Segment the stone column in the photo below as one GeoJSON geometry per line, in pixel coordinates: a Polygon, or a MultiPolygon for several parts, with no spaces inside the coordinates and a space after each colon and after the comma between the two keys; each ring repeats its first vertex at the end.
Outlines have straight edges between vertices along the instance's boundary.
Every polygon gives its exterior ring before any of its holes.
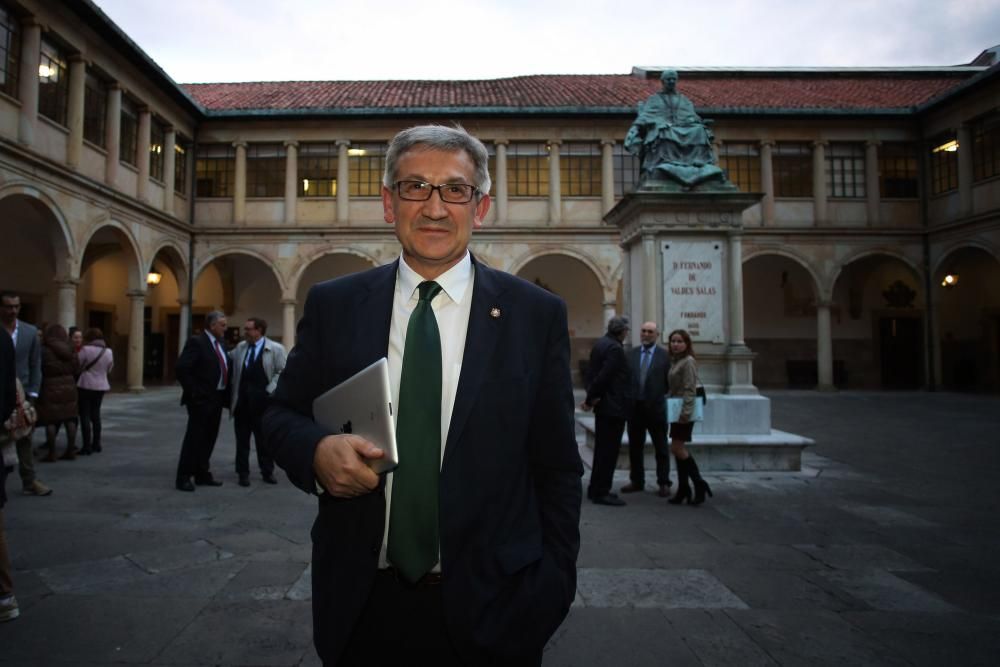
{"type": "Polygon", "coordinates": [[[642,235],[642,247],[643,257],[641,266],[643,278],[643,300],[641,314],[641,321],[652,321],[659,322],[657,296],[661,292],[658,288],[659,274],[657,270],[658,262],[658,246],[654,234],[650,233],[642,235]]]}
{"type": "Polygon", "coordinates": [[[164,134],[164,172],[163,176],[164,184],[164,194],[162,206],[163,211],[168,214],[173,213],[175,183],[176,147],[176,130],[172,127],[168,127],[164,134]]]}
{"type": "Polygon", "coordinates": [[[247,156],[246,157],[247,143],[243,141],[238,141],[233,143],[236,150],[235,157],[234,183],[233,204],[233,223],[242,224],[246,222],[246,189],[247,185],[246,178],[247,156]]]}
{"type": "Polygon", "coordinates": [[[338,161],[337,182],[336,205],[337,222],[348,222],[349,218],[349,155],[348,150],[351,142],[347,140],[339,140],[335,143],[338,147],[338,161]]]}
{"type": "Polygon", "coordinates": [[[760,142],[761,182],[763,193],[761,204],[762,224],[766,226],[775,224],[775,194],[773,172],[773,153],[774,141],[765,140],[760,142]]]}
{"type": "Polygon", "coordinates": [[[957,131],[958,151],[957,157],[958,187],[960,210],[960,215],[964,217],[973,214],[973,197],[972,193],[973,179],[973,137],[971,124],[962,123],[957,131]]]}
{"type": "Polygon", "coordinates": [[[113,188],[117,186],[117,177],[119,166],[120,139],[121,133],[121,117],[122,89],[116,82],[108,85],[106,111],[106,147],[106,159],[105,180],[108,185],[113,188]]]}
{"type": "Polygon", "coordinates": [[[287,224],[294,224],[297,218],[297,206],[298,188],[297,155],[298,141],[285,141],[284,145],[286,149],[286,167],[284,201],[284,222],[287,224]]]}
{"type": "Polygon", "coordinates": [[[74,55],[69,58],[68,122],[69,134],[68,138],[66,162],[72,168],[78,168],[81,157],[83,142],[84,118],[84,99],[86,68],[86,64],[81,55],[74,55]]]}
{"type": "Polygon", "coordinates": [[[190,302],[184,298],[180,298],[176,300],[180,306],[178,336],[178,348],[176,352],[178,356],[181,354],[186,343],[191,319],[191,311],[190,302]]]}
{"type": "Polygon", "coordinates": [[[127,389],[132,392],[140,392],[144,390],[143,381],[144,351],[144,306],[145,292],[140,290],[126,292],[130,302],[129,335],[127,369],[127,389]]]}
{"type": "Polygon", "coordinates": [[[139,109],[137,136],[137,166],[138,170],[137,189],[137,197],[140,201],[148,203],[148,194],[150,171],[151,123],[151,113],[148,106],[144,106],[139,109]]]}
{"type": "Polygon", "coordinates": [[[79,280],[69,279],[55,279],[58,293],[58,323],[67,328],[77,325],[77,289],[79,284],[79,280]]]}
{"type": "Polygon", "coordinates": [[[295,310],[297,303],[296,299],[282,299],[283,309],[283,328],[282,343],[287,350],[291,350],[295,342],[295,329],[296,325],[295,310]]]}
{"type": "Polygon", "coordinates": [[[561,222],[560,161],[560,148],[561,142],[557,140],[548,141],[549,149],[549,218],[550,224],[557,224],[561,222]]]}
{"type": "Polygon", "coordinates": [[[836,389],[833,380],[832,330],[830,312],[831,302],[820,299],[817,303],[817,369],[818,383],[816,389],[820,391],[832,391],[836,389]]]}
{"type": "Polygon", "coordinates": [[[21,40],[20,61],[18,85],[18,96],[21,104],[19,116],[18,137],[20,143],[30,147],[34,142],[37,123],[39,92],[39,71],[40,61],[41,27],[34,17],[27,17],[21,20],[21,40]]]}
{"type": "Polygon", "coordinates": [[[728,344],[730,348],[745,349],[742,268],[742,232],[734,231],[729,234],[728,261],[728,306],[729,328],[728,344]]]}
{"type": "Polygon", "coordinates": [[[608,212],[614,207],[615,201],[614,162],[614,156],[613,151],[615,144],[615,140],[601,140],[601,147],[602,201],[602,214],[608,212]]]}
{"type": "MultiPolygon", "coordinates": [[[[602,306],[603,308],[603,321],[602,326],[606,328],[607,323],[618,314],[617,311],[617,303],[613,300],[603,302],[602,306]]],[[[631,326],[635,326],[634,322],[631,326]]]]}
{"type": "Polygon", "coordinates": [[[828,142],[815,140],[812,144],[813,150],[813,192],[814,214],[814,226],[824,225],[828,222],[827,201],[825,171],[826,167],[825,158],[825,148],[828,142]]]}
{"type": "Polygon", "coordinates": [[[494,142],[496,154],[495,168],[496,186],[495,190],[496,194],[496,209],[497,223],[502,224],[508,222],[508,209],[509,189],[507,169],[507,140],[498,140],[494,142]]]}
{"type": "Polygon", "coordinates": [[[880,201],[879,178],[878,149],[882,142],[874,140],[868,140],[865,145],[865,177],[867,222],[870,227],[878,225],[880,217],[880,201]]]}

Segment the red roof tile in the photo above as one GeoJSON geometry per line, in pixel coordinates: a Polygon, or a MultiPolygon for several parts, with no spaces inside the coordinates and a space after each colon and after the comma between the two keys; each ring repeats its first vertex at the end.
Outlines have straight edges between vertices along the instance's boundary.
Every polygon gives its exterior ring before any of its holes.
{"type": "MultiPolygon", "coordinates": [[[[659,88],[659,81],[630,75],[536,75],[502,79],[458,81],[381,81],[273,82],[182,84],[186,90],[209,111],[307,111],[439,109],[555,110],[618,109],[631,108],[659,88]]],[[[766,111],[771,110],[893,110],[913,107],[958,86],[975,72],[963,72],[959,77],[939,72],[875,74],[836,73],[780,74],[743,73],[728,75],[715,72],[708,74],[682,73],[678,88],[700,108],[766,111]]]]}

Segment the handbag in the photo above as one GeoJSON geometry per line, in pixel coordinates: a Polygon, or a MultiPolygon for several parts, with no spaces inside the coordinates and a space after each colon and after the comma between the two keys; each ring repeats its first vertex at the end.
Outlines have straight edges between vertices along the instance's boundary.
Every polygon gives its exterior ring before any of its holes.
{"type": "Polygon", "coordinates": [[[16,379],[16,407],[4,422],[0,439],[3,443],[2,451],[4,467],[17,464],[17,458],[15,445],[17,441],[31,434],[37,421],[37,413],[34,406],[26,401],[23,387],[19,379],[16,379]]]}
{"type": "MultiPolygon", "coordinates": [[[[701,386],[696,374],[696,384],[694,408],[690,417],[691,422],[704,421],[704,407],[707,402],[706,390],[701,386]]],[[[667,423],[677,423],[683,411],[684,398],[667,398],[667,423]]]]}

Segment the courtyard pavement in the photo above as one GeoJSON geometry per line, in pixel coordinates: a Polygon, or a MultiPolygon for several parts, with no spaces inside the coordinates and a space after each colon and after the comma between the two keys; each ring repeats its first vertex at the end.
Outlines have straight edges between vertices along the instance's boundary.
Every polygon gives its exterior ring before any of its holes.
{"type": "MultiPolygon", "coordinates": [[[[600,665],[1000,665],[1000,399],[994,396],[912,393],[771,391],[774,427],[816,439],[800,473],[718,473],[706,475],[716,495],[701,507],[671,506],[651,493],[627,496],[627,508],[583,505],[578,600],[545,651],[545,667],[600,665]]],[[[16,472],[8,481],[7,533],[21,618],[0,625],[0,665],[38,666],[53,665],[319,665],[311,644],[309,528],[315,512],[314,501],[280,476],[279,486],[263,485],[255,474],[251,488],[237,487],[231,422],[225,423],[212,463],[224,486],[183,493],[173,490],[173,475],[186,418],[176,388],[157,388],[140,395],[111,394],[105,402],[105,452],[73,462],[37,463],[40,478],[56,490],[49,498],[22,497],[16,472]]],[[[620,470],[615,487],[628,480],[620,470]]]]}

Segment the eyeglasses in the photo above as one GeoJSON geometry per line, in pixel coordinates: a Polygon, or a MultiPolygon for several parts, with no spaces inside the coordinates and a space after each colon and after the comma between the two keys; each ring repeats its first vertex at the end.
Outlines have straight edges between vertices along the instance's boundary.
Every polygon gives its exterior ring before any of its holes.
{"type": "Polygon", "coordinates": [[[469,184],[459,183],[450,183],[435,185],[422,181],[412,180],[403,180],[395,183],[395,187],[400,198],[409,201],[426,201],[430,199],[434,191],[437,190],[442,201],[447,203],[462,204],[470,202],[479,191],[477,187],[469,184]]]}
{"type": "Polygon", "coordinates": [[[641,333],[656,333],[656,330],[654,329],[649,329],[643,328],[645,329],[641,329],[641,333]]]}

